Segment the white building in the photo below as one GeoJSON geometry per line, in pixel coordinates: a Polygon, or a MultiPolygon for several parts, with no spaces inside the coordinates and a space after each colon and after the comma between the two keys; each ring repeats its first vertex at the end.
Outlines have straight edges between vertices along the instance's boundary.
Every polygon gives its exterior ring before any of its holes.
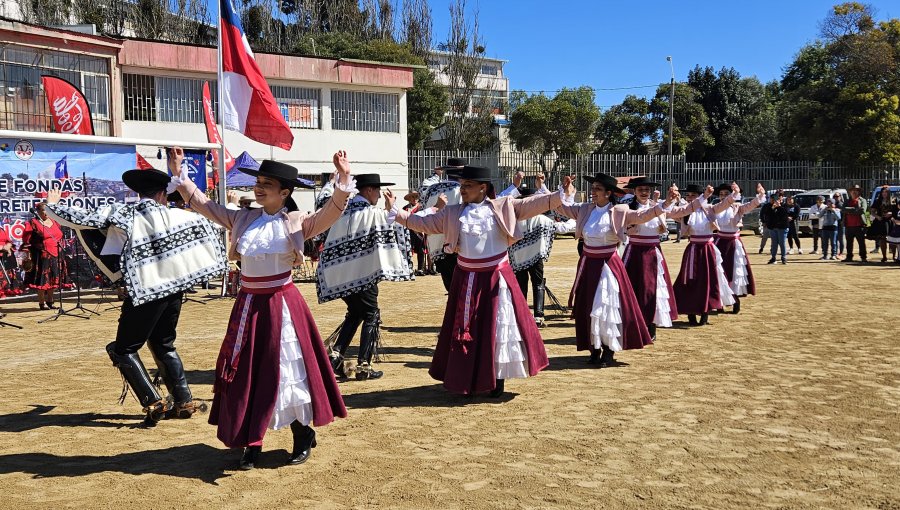
{"type": "MultiPolygon", "coordinates": [[[[493,58],[483,58],[481,68],[476,80],[476,87],[475,98],[486,97],[490,99],[495,121],[502,124],[508,120],[509,93],[509,81],[503,73],[503,68],[507,61],[493,58]]],[[[446,72],[450,54],[446,52],[433,50],[428,57],[428,67],[434,75],[437,82],[447,87],[451,87],[450,78],[446,72]]],[[[473,105],[470,101],[468,113],[473,113],[473,105]]]]}

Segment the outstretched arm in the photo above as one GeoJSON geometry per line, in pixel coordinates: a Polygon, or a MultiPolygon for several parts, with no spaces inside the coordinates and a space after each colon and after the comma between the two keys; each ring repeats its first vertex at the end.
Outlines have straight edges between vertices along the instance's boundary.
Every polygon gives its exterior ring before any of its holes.
{"type": "Polygon", "coordinates": [[[309,239],[329,229],[340,217],[347,205],[350,192],[355,189],[355,182],[352,178],[350,167],[346,152],[342,150],[333,155],[333,162],[337,171],[338,182],[331,197],[324,206],[314,213],[309,215],[303,220],[302,227],[305,238],[309,239]]]}
{"type": "Polygon", "coordinates": [[[181,147],[173,147],[168,153],[168,167],[171,173],[178,181],[177,191],[181,194],[187,206],[213,222],[218,224],[227,229],[231,230],[236,219],[242,211],[238,210],[232,210],[207,198],[186,175],[182,177],[181,166],[185,154],[181,147]]]}
{"type": "Polygon", "coordinates": [[[60,225],[77,230],[98,229],[108,228],[110,226],[109,219],[112,214],[118,209],[118,205],[108,205],[94,211],[73,207],[60,205],[59,201],[61,197],[61,193],[59,189],[53,189],[48,192],[47,205],[46,210],[49,216],[60,225]]]}

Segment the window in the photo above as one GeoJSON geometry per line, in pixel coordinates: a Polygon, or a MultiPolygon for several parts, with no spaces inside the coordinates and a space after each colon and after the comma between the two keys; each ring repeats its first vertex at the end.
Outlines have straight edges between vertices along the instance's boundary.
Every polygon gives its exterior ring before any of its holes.
{"type": "Polygon", "coordinates": [[[82,91],[90,107],[94,130],[97,135],[110,135],[109,100],[109,64],[107,59],[72,53],[7,45],[0,48],[0,90],[2,94],[0,101],[0,129],[52,132],[53,128],[52,119],[41,81],[41,74],[54,76],[67,80],[82,91]]]}
{"type": "Polygon", "coordinates": [[[305,129],[320,129],[320,90],[306,88],[272,85],[271,90],[289,127],[305,129]]]}
{"type": "Polygon", "coordinates": [[[332,128],[336,130],[370,131],[377,132],[399,132],[399,95],[395,94],[363,92],[340,90],[332,90],[331,98],[332,128]]]}
{"type": "MultiPolygon", "coordinates": [[[[124,73],[123,78],[123,88],[125,108],[125,120],[188,123],[204,123],[202,98],[204,80],[158,76],[150,76],[124,73]]],[[[217,82],[211,79],[209,83],[213,114],[217,112],[217,82]]]]}
{"type": "Polygon", "coordinates": [[[499,70],[498,66],[489,64],[483,64],[481,67],[481,74],[486,75],[497,76],[499,70]]]}

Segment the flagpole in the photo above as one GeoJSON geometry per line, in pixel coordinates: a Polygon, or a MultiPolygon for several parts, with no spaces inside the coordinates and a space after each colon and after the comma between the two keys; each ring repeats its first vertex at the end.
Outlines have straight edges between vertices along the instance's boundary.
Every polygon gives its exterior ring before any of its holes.
{"type": "Polygon", "coordinates": [[[217,35],[218,39],[217,50],[217,97],[218,101],[217,118],[221,145],[219,149],[218,166],[217,170],[219,175],[218,184],[219,203],[223,205],[227,204],[226,189],[225,154],[225,136],[226,130],[224,124],[224,117],[222,104],[224,96],[222,37],[222,21],[223,17],[222,8],[222,3],[230,0],[219,0],[219,9],[217,35]]]}

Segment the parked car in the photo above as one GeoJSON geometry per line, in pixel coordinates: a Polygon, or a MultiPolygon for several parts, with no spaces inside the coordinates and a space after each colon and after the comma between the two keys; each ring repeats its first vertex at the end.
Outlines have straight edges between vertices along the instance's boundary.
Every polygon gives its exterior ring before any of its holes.
{"type": "Polygon", "coordinates": [[[837,193],[841,195],[842,199],[846,200],[848,196],[846,189],[840,188],[834,188],[830,189],[816,189],[795,195],[794,199],[801,209],[800,217],[797,222],[798,233],[812,234],[812,228],[809,216],[809,208],[816,203],[817,197],[822,196],[826,198],[831,198],[837,193]]]}
{"type": "MultiPolygon", "coordinates": [[[[869,205],[873,204],[875,199],[881,191],[882,186],[876,186],[871,193],[871,197],[869,201],[869,205]]],[[[900,193],[900,185],[889,185],[890,192],[892,197],[897,193],[900,193]]]]}

